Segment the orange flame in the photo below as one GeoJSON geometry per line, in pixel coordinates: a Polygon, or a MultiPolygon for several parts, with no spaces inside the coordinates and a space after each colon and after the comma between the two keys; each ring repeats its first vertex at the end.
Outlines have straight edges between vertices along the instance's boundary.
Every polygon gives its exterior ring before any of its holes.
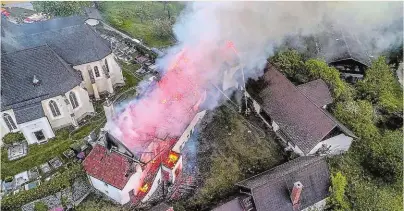
{"type": "Polygon", "coordinates": [[[175,163],[178,159],[178,155],[171,152],[170,153],[168,157],[168,163],[175,163]]]}
{"type": "Polygon", "coordinates": [[[141,192],[146,192],[147,191],[149,187],[148,188],[148,184],[144,184],[140,189],[141,192]]]}

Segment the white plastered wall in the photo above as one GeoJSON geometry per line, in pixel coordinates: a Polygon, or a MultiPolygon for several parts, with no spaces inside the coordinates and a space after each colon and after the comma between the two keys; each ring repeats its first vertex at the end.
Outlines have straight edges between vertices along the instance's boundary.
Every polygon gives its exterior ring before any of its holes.
{"type": "Polygon", "coordinates": [[[116,202],[121,203],[123,197],[121,196],[123,195],[122,191],[115,187],[93,177],[89,175],[87,175],[91,182],[92,186],[101,192],[105,194],[109,197],[116,201],[116,202]]]}
{"type": "Polygon", "coordinates": [[[1,138],[0,142],[2,146],[2,138],[7,134],[11,132],[18,132],[20,131],[19,127],[16,122],[15,115],[12,109],[8,109],[10,110],[6,110],[2,112],[1,111],[0,126],[0,134],[1,138]],[[10,131],[5,122],[3,116],[4,112],[5,113],[9,114],[12,118],[14,122],[16,125],[17,129],[10,131]]]}
{"type": "Polygon", "coordinates": [[[55,137],[55,135],[46,117],[43,117],[38,119],[24,123],[20,124],[19,125],[20,130],[24,135],[27,140],[28,144],[32,144],[37,143],[37,140],[34,134],[34,132],[41,130],[42,130],[46,140],[55,137]]]}
{"type": "Polygon", "coordinates": [[[180,153],[183,147],[190,137],[191,136],[191,132],[193,132],[196,125],[204,116],[206,114],[206,110],[203,110],[195,115],[195,116],[188,126],[179,139],[174,146],[172,150],[173,151],[179,153],[180,153]]]}
{"type": "Polygon", "coordinates": [[[65,98],[61,96],[58,96],[51,98],[41,101],[42,107],[44,111],[45,116],[48,117],[50,124],[55,130],[72,124],[72,120],[70,116],[69,111],[67,106],[71,106],[72,105],[67,105],[65,101],[65,98]],[[51,100],[55,101],[58,107],[61,114],[61,115],[54,117],[52,113],[50,108],[49,103],[51,100]]]}
{"type": "Polygon", "coordinates": [[[124,80],[121,68],[115,60],[113,52],[103,59],[89,63],[74,66],[74,68],[80,71],[83,77],[84,83],[87,90],[90,95],[94,95],[94,92],[88,71],[88,67],[92,70],[97,88],[100,93],[108,91],[108,84],[107,79],[103,71],[102,66],[105,65],[105,59],[108,61],[109,72],[112,84],[115,88],[116,85],[124,85],[124,80]],[[96,77],[94,71],[94,66],[97,66],[101,77],[96,77]]]}
{"type": "MultiPolygon", "coordinates": [[[[88,93],[88,92],[81,87],[79,86],[77,86],[65,94],[66,98],[70,100],[69,96],[70,92],[74,92],[76,96],[79,105],[78,107],[74,109],[72,107],[72,110],[75,116],[75,119],[78,121],[85,117],[87,115],[94,112],[95,111],[93,105],[90,100],[88,93]]],[[[72,106],[71,101],[69,106],[72,106]]]]}
{"type": "Polygon", "coordinates": [[[145,202],[150,199],[150,198],[156,190],[161,182],[162,180],[162,168],[160,167],[158,171],[159,172],[157,172],[152,185],[151,185],[150,189],[143,199],[140,201],[145,202]]]}
{"type": "Polygon", "coordinates": [[[326,147],[330,147],[329,149],[329,153],[326,154],[336,155],[347,151],[350,147],[352,143],[353,139],[352,137],[346,136],[344,133],[340,134],[318,143],[308,154],[311,155],[315,154],[324,144],[326,147]]]}

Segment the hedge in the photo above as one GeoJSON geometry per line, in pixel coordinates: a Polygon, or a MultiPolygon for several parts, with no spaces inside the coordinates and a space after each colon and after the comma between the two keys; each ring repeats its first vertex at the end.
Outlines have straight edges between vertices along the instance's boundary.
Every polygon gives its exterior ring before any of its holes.
{"type": "Polygon", "coordinates": [[[20,132],[16,132],[18,133],[10,133],[6,134],[3,138],[3,143],[6,144],[13,144],[13,143],[21,141],[25,139],[24,135],[20,132]]]}
{"type": "Polygon", "coordinates": [[[23,205],[38,199],[57,193],[66,188],[71,186],[76,178],[81,177],[86,175],[80,164],[76,164],[67,169],[62,172],[49,181],[45,182],[36,188],[29,190],[20,192],[15,195],[10,195],[6,196],[2,199],[1,206],[2,210],[17,210],[23,205]]]}

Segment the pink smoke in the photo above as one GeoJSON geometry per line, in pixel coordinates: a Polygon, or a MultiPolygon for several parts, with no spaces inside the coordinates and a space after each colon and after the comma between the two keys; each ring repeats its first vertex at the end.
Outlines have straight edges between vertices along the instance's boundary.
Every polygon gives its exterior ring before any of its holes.
{"type": "Polygon", "coordinates": [[[233,46],[229,46],[224,43],[220,46],[214,45],[208,45],[202,42],[199,46],[187,47],[172,58],[164,75],[153,90],[141,99],[131,102],[124,108],[123,112],[116,117],[113,124],[109,124],[112,128],[111,132],[116,136],[130,149],[140,154],[148,148],[151,142],[165,139],[168,137],[179,137],[197,112],[201,103],[206,99],[206,89],[210,87],[212,83],[216,83],[221,80],[212,81],[215,76],[222,76],[218,67],[224,62],[235,56],[234,52],[228,48],[233,46]],[[213,56],[211,58],[201,58],[207,55],[213,56]]]}

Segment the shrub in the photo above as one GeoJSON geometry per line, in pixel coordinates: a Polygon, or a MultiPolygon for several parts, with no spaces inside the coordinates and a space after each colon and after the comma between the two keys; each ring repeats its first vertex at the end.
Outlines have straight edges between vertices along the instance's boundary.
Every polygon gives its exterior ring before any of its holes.
{"type": "Polygon", "coordinates": [[[13,181],[13,177],[12,176],[8,176],[5,178],[5,182],[12,182],[13,181]]]}
{"type": "Polygon", "coordinates": [[[13,144],[13,143],[21,141],[25,139],[24,135],[20,132],[16,132],[18,133],[10,133],[6,134],[3,138],[3,143],[6,144],[13,144]]]}
{"type": "Polygon", "coordinates": [[[48,207],[47,206],[44,202],[40,201],[38,203],[37,201],[34,205],[34,210],[37,211],[48,211],[48,207]]]}

